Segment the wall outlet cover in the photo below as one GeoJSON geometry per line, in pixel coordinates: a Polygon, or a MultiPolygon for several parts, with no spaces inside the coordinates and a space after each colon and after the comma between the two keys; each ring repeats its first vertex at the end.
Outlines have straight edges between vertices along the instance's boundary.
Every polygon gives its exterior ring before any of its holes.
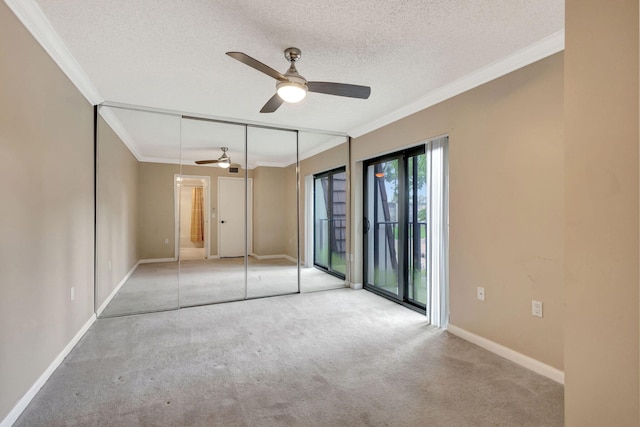
{"type": "Polygon", "coordinates": [[[542,318],[543,316],[543,305],[542,301],[532,300],[532,314],[533,316],[542,318]]]}

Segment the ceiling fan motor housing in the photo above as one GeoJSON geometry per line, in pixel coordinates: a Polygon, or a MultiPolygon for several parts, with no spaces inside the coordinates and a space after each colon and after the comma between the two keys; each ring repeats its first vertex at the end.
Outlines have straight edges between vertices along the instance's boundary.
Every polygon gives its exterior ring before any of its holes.
{"type": "Polygon", "coordinates": [[[290,47],[286,49],[285,48],[284,55],[288,62],[295,62],[299,60],[301,56],[301,50],[297,48],[293,47],[290,47]]]}

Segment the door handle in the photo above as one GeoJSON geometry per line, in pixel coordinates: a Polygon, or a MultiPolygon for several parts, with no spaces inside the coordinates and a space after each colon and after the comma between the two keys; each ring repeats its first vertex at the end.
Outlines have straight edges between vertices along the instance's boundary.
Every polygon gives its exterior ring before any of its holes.
{"type": "Polygon", "coordinates": [[[222,220],[221,223],[224,224],[225,222],[226,221],[222,220]]]}

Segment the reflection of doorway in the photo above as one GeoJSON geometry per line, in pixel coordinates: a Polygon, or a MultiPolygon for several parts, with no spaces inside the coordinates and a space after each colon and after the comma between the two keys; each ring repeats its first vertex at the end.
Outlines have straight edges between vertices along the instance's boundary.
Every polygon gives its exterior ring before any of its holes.
{"type": "Polygon", "coordinates": [[[240,257],[245,255],[245,249],[250,253],[252,252],[252,197],[252,180],[248,178],[246,190],[247,197],[245,197],[245,178],[234,178],[220,177],[218,180],[218,215],[217,219],[218,233],[218,253],[220,258],[235,257],[240,257]],[[248,200],[247,225],[246,229],[248,234],[247,241],[249,245],[245,248],[245,205],[248,200]]]}
{"type": "Polygon", "coordinates": [[[177,251],[181,260],[188,260],[207,259],[209,251],[209,233],[210,177],[181,175],[176,177],[176,208],[178,220],[176,224],[176,241],[177,251]]]}

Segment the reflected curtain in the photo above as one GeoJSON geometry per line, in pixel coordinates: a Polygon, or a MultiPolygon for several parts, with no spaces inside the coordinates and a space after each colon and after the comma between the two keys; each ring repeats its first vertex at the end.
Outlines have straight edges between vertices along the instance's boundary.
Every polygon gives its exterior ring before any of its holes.
{"type": "Polygon", "coordinates": [[[427,171],[431,172],[427,176],[428,199],[427,204],[428,208],[427,213],[428,256],[431,269],[428,275],[429,287],[431,294],[430,305],[431,323],[439,327],[446,328],[448,323],[448,231],[448,137],[446,136],[427,142],[426,151],[427,171]]]}
{"type": "Polygon", "coordinates": [[[204,241],[204,229],[203,206],[203,187],[196,187],[192,189],[192,203],[191,216],[190,239],[193,242],[200,242],[204,241]]]}

